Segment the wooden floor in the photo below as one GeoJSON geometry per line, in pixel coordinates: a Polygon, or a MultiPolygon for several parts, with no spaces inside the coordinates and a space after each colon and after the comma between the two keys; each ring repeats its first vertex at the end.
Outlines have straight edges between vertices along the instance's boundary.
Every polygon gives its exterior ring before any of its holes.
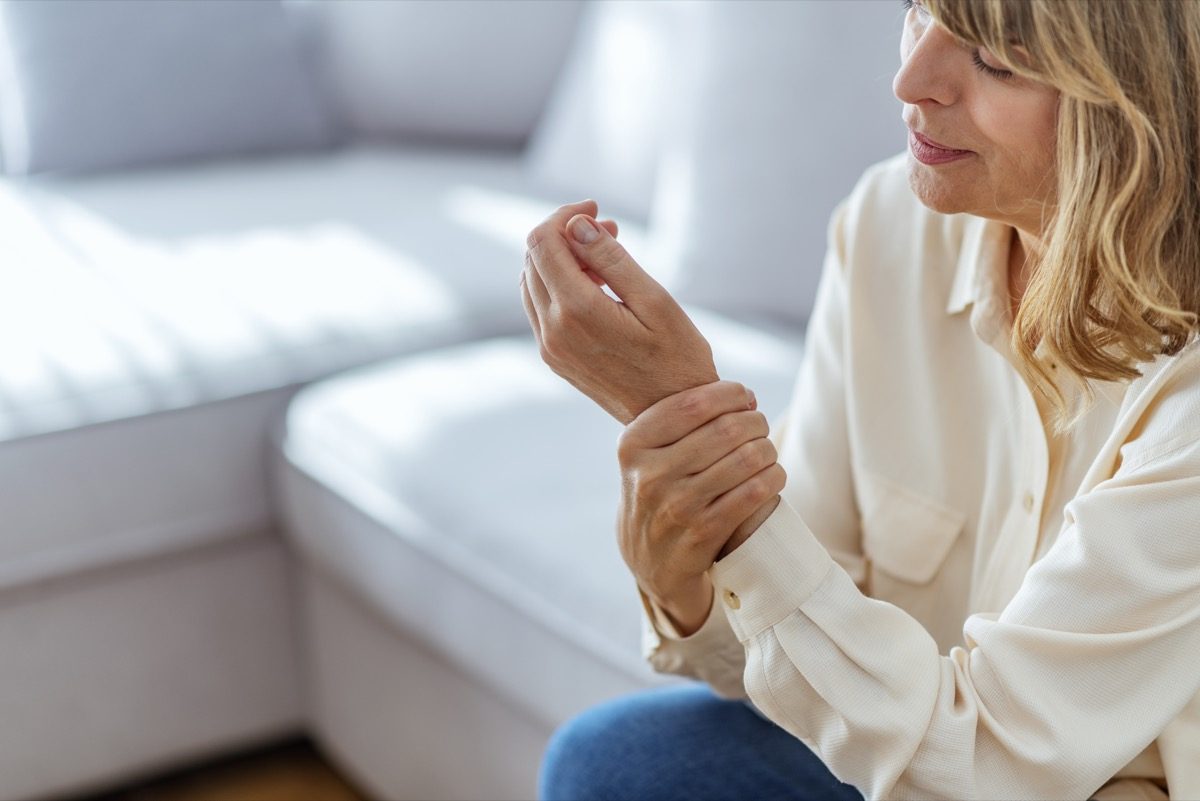
{"type": "Polygon", "coordinates": [[[365,801],[367,800],[330,766],[308,741],[294,741],[274,747],[200,766],[103,794],[81,798],[76,801],[365,801]]]}

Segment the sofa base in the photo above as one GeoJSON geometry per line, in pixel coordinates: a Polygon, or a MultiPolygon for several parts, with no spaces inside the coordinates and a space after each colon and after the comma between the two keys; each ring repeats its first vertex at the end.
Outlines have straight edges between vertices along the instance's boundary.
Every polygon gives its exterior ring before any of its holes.
{"type": "Polygon", "coordinates": [[[391,801],[494,800],[535,798],[537,769],[552,728],[511,706],[348,595],[332,581],[305,567],[301,577],[311,733],[331,760],[374,797],[391,801]]]}
{"type": "Polygon", "coordinates": [[[33,799],[88,792],[240,748],[250,747],[303,731],[291,602],[291,558],[275,534],[261,534],[8,590],[0,593],[0,642],[6,643],[0,666],[0,800],[33,799]]]}

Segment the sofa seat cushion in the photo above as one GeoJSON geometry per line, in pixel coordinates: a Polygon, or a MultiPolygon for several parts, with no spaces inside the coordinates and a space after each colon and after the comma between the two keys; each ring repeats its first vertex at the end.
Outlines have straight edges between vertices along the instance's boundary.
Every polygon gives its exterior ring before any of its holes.
{"type": "Polygon", "coordinates": [[[517,155],[431,150],[358,150],[325,157],[233,162],[102,177],[0,181],[0,226],[4,231],[0,302],[0,471],[6,535],[0,539],[0,587],[271,523],[263,466],[268,423],[300,383],[374,360],[508,331],[528,330],[517,289],[526,232],[556,205],[528,191],[517,155]]]}
{"type": "MultiPolygon", "coordinates": [[[[557,722],[590,690],[561,675],[561,666],[579,661],[554,653],[526,653],[518,644],[543,640],[517,628],[552,632],[563,650],[582,651],[631,676],[645,674],[639,650],[639,605],[635,585],[619,555],[612,530],[620,482],[614,453],[621,426],[541,364],[535,344],[526,338],[501,338],[362,369],[306,388],[291,402],[282,447],[281,504],[290,533],[307,561],[355,593],[401,629],[412,632],[455,663],[542,720],[557,722]],[[513,631],[487,630],[496,604],[518,611],[513,631]],[[404,565],[419,557],[433,560],[440,569],[413,573],[404,565]],[[348,504],[360,515],[337,511],[348,504]]],[[[712,343],[722,375],[753,387],[766,414],[783,411],[798,364],[800,335],[766,333],[708,315],[693,315],[712,343]]]]}

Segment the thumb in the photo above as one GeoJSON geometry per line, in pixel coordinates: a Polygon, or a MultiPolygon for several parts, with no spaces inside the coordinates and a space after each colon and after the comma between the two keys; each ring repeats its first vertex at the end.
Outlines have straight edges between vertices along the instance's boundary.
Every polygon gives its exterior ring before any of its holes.
{"type": "Polygon", "coordinates": [[[603,280],[623,302],[631,306],[636,305],[639,300],[658,296],[666,291],[629,254],[604,226],[585,214],[577,214],[567,222],[568,239],[573,252],[583,265],[603,280]]]}

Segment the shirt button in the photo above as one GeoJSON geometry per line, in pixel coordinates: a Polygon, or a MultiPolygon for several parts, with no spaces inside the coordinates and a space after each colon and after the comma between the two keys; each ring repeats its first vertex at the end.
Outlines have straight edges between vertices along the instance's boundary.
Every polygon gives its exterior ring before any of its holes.
{"type": "Polygon", "coordinates": [[[724,590],[723,597],[724,603],[731,609],[736,610],[740,608],[740,598],[731,590],[724,590]]]}
{"type": "Polygon", "coordinates": [[[1029,492],[1025,492],[1023,499],[1023,506],[1026,512],[1030,512],[1033,510],[1035,501],[1033,494],[1029,492]]]}

